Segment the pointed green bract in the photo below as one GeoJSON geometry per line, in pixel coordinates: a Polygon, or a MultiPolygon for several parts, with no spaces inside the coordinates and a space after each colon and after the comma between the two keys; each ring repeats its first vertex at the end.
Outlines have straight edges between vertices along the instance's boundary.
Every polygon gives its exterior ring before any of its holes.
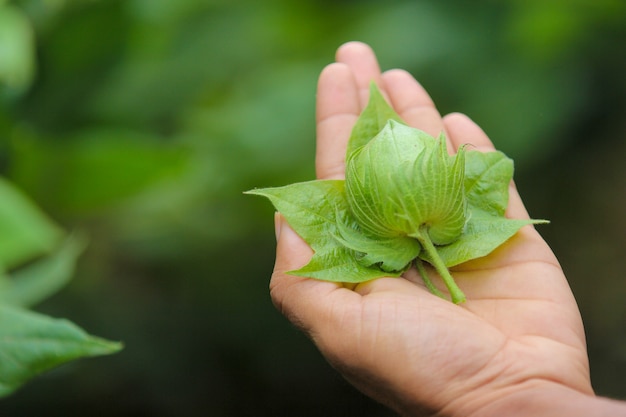
{"type": "Polygon", "coordinates": [[[340,220],[337,223],[338,234],[336,237],[343,246],[354,251],[357,261],[366,267],[379,266],[383,271],[390,272],[404,271],[421,251],[421,246],[418,241],[407,236],[398,236],[386,239],[378,237],[371,236],[366,233],[355,223],[351,226],[340,220]]]}
{"type": "Polygon", "coordinates": [[[358,148],[366,144],[379,133],[390,120],[401,123],[405,123],[400,117],[386,101],[379,90],[375,83],[370,83],[370,96],[368,104],[359,117],[352,130],[348,143],[346,155],[350,155],[358,148]]]}
{"type": "MultiPolygon", "coordinates": [[[[369,103],[356,122],[348,143],[346,158],[346,180],[318,180],[276,188],[254,190],[247,193],[267,196],[295,230],[315,251],[310,263],[290,274],[338,282],[361,282],[384,276],[400,276],[415,261],[421,274],[426,274],[421,262],[428,262],[438,271],[455,303],[464,302],[465,296],[454,280],[448,268],[473,259],[486,256],[514,235],[522,226],[546,222],[542,220],[505,218],[509,188],[513,173],[513,162],[501,152],[482,153],[461,147],[453,157],[448,154],[444,134],[436,139],[417,129],[406,126],[372,83],[369,103]]],[[[422,275],[427,287],[437,296],[442,296],[427,276],[422,275]]]]}

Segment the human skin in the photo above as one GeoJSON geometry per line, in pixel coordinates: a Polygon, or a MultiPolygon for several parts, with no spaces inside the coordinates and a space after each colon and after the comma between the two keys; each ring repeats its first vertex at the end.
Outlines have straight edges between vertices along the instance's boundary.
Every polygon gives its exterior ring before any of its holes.
{"type": "MultiPolygon", "coordinates": [[[[467,262],[452,269],[453,276],[468,298],[464,304],[456,305],[431,294],[413,269],[400,278],[382,278],[351,286],[288,275],[284,272],[299,268],[309,261],[312,251],[278,214],[276,218],[277,249],[275,269],[270,282],[271,297],[278,309],[309,336],[329,362],[350,382],[364,393],[405,416],[448,416],[471,417],[508,416],[626,416],[626,404],[596,397],[591,386],[584,331],[578,308],[557,259],[533,226],[527,226],[487,257],[467,262]]],[[[444,131],[451,153],[464,144],[484,152],[494,151],[494,146],[483,131],[466,116],[456,113],[441,117],[428,94],[408,72],[395,69],[381,73],[374,52],[365,44],[351,41],[338,49],[335,62],[323,69],[318,81],[316,174],[319,179],[343,178],[345,152],[351,129],[368,100],[369,82],[375,81],[386,98],[405,122],[434,136],[444,131]]],[[[507,218],[528,218],[528,214],[512,182],[507,218]]],[[[445,286],[436,278],[436,285],[445,293],[445,286]]]]}

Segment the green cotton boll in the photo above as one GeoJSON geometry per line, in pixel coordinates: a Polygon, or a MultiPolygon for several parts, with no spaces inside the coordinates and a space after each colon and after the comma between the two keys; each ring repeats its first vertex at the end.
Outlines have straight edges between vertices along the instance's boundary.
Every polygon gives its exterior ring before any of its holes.
{"type": "Polygon", "coordinates": [[[454,156],[448,155],[444,136],[434,139],[424,132],[390,120],[378,135],[365,145],[355,150],[348,159],[346,169],[346,195],[350,209],[360,228],[370,235],[386,238],[405,236],[420,238],[425,232],[435,245],[446,245],[461,237],[465,227],[467,206],[464,184],[465,154],[463,148],[454,156]]]}
{"type": "Polygon", "coordinates": [[[346,155],[346,180],[315,180],[274,188],[255,189],[246,193],[267,197],[291,226],[313,249],[313,256],[307,265],[288,274],[336,282],[357,283],[383,277],[399,276],[415,264],[426,286],[433,294],[445,298],[428,277],[424,262],[431,264],[446,285],[452,303],[462,303],[466,298],[447,268],[470,260],[486,256],[514,235],[522,227],[529,224],[541,224],[547,221],[527,219],[508,219],[504,215],[508,202],[508,188],[513,175],[513,161],[500,152],[465,151],[463,147],[453,156],[448,155],[444,135],[436,139],[419,130],[403,125],[400,118],[385,100],[376,85],[371,83],[369,102],[355,124],[348,143],[346,155]]]}

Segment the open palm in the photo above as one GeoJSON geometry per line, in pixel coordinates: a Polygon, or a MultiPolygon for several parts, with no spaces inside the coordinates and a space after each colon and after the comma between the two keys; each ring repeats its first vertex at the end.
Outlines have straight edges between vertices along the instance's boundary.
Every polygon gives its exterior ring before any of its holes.
{"type": "MultiPolygon", "coordinates": [[[[278,245],[276,265],[271,284],[272,299],[283,313],[310,336],[325,356],[347,379],[364,392],[403,414],[435,413],[465,416],[495,410],[502,399],[533,391],[549,392],[554,388],[592,395],[583,328],[576,304],[559,264],[548,246],[531,225],[527,226],[489,256],[465,263],[452,269],[452,275],[469,300],[459,306],[437,297],[426,290],[417,273],[411,270],[401,278],[383,278],[348,287],[339,284],[286,275],[284,271],[299,268],[310,260],[311,250],[278,215],[277,220],[278,245]]],[[[464,115],[452,114],[442,118],[425,90],[406,71],[394,70],[381,73],[373,52],[366,45],[352,42],[343,46],[337,51],[337,62],[323,69],[318,86],[316,171],[319,179],[343,178],[345,150],[351,129],[367,101],[369,81],[375,81],[392,106],[407,123],[435,136],[444,130],[452,150],[466,143],[482,151],[494,150],[493,145],[481,129],[464,115]]],[[[528,216],[515,188],[511,185],[507,217],[524,219],[528,216]]]]}

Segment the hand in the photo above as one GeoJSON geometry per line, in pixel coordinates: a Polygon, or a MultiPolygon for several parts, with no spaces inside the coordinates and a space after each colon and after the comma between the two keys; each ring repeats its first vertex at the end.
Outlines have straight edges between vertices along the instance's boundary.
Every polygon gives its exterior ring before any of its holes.
{"type": "MultiPolygon", "coordinates": [[[[383,278],[349,287],[340,284],[286,275],[285,271],[296,269],[307,263],[312,251],[278,215],[276,224],[278,240],[276,263],[270,286],[273,301],[286,317],[308,334],[329,362],[361,391],[404,415],[428,414],[469,416],[478,415],[514,415],[505,411],[514,406],[532,416],[530,397],[549,405],[557,394],[569,403],[559,415],[572,415],[583,406],[575,406],[592,396],[584,332],[577,306],[557,260],[548,246],[532,226],[527,226],[489,256],[460,265],[450,271],[469,300],[459,306],[428,293],[417,272],[412,269],[401,278],[383,278]]],[[[442,118],[425,90],[404,70],[391,70],[381,74],[376,58],[368,46],[353,42],[344,45],[337,51],[337,62],[329,65],[321,73],[318,86],[316,171],[319,179],[343,178],[345,150],[351,129],[368,100],[368,84],[374,80],[390,103],[407,123],[435,136],[444,130],[451,150],[469,142],[473,149],[490,152],[495,149],[483,131],[463,114],[452,114],[442,118]]],[[[525,219],[528,215],[512,183],[507,217],[525,219]]]]}

